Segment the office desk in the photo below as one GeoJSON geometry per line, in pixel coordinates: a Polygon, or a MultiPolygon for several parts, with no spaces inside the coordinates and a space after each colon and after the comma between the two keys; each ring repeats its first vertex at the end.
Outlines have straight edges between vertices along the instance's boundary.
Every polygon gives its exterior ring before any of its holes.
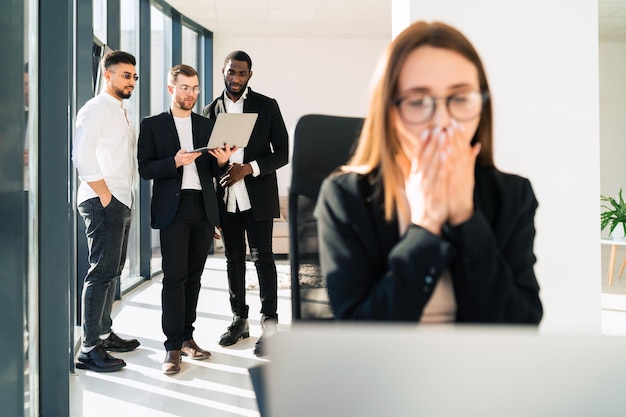
{"type": "MultiPolygon", "coordinates": [[[[617,246],[626,246],[626,240],[601,239],[601,244],[606,245],[611,245],[611,252],[609,265],[608,276],[609,287],[613,286],[612,285],[614,271],[615,261],[616,252],[617,246]]],[[[620,280],[624,267],[624,261],[622,263],[619,274],[620,280]]]]}

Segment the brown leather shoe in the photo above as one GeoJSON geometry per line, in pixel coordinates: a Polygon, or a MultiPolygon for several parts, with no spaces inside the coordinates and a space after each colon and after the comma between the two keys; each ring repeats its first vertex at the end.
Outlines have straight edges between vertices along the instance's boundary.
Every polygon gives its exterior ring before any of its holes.
{"type": "Polygon", "coordinates": [[[180,370],[180,363],[182,359],[181,356],[181,350],[170,350],[172,351],[167,351],[166,356],[161,368],[163,373],[167,375],[178,373],[180,370]]]}
{"type": "Polygon", "coordinates": [[[199,347],[193,339],[182,342],[181,354],[195,360],[203,360],[209,358],[211,355],[211,353],[199,347]]]}

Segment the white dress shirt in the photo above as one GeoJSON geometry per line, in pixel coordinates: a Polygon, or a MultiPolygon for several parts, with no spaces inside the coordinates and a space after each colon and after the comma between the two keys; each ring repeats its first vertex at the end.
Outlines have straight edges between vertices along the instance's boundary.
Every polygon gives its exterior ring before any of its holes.
{"type": "MultiPolygon", "coordinates": [[[[245,211],[251,209],[251,205],[245,181],[241,180],[228,188],[225,194],[225,201],[228,212],[235,213],[238,206],[240,211],[245,211]]],[[[247,88],[237,102],[232,101],[224,91],[224,104],[225,108],[228,113],[243,113],[244,101],[247,98],[247,88]]],[[[244,159],[244,148],[241,148],[232,154],[229,160],[232,163],[243,163],[244,159]]],[[[261,173],[257,161],[251,161],[250,164],[253,171],[252,175],[255,177],[261,173]]]]}
{"type": "Polygon", "coordinates": [[[102,92],[87,102],[79,111],[76,118],[76,129],[72,155],[72,159],[77,170],[81,181],[77,194],[77,204],[98,196],[87,183],[103,180],[115,198],[131,209],[133,202],[133,188],[137,174],[136,159],[136,138],[134,129],[127,116],[123,103],[106,92],[102,92]]]}

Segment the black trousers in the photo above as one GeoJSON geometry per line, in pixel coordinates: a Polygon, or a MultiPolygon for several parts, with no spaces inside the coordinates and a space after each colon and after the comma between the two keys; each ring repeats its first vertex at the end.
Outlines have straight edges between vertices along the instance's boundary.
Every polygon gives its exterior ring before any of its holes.
{"type": "Polygon", "coordinates": [[[196,319],[196,310],[201,283],[201,278],[213,235],[213,229],[207,220],[201,191],[183,189],[175,218],[171,224],[160,231],[160,238],[162,258],[163,281],[162,296],[162,328],[166,337],[165,346],[166,350],[180,350],[183,341],[192,339],[194,329],[193,324],[196,319]]]}
{"type": "Polygon", "coordinates": [[[257,272],[260,288],[261,314],[267,318],[277,319],[277,275],[272,248],[273,219],[255,221],[251,209],[243,212],[228,213],[227,221],[223,222],[222,229],[222,234],[227,262],[227,271],[229,286],[231,307],[233,314],[244,318],[248,317],[248,307],[246,303],[245,278],[245,258],[246,254],[245,235],[247,234],[250,251],[257,272]]]}

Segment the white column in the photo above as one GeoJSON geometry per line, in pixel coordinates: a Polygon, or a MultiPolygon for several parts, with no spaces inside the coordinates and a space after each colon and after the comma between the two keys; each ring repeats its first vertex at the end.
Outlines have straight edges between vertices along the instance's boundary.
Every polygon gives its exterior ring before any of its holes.
{"type": "Polygon", "coordinates": [[[541,289],[545,313],[541,330],[569,330],[599,333],[601,328],[601,271],[599,218],[600,206],[598,40],[597,0],[506,0],[393,0],[392,9],[394,35],[409,23],[405,20],[440,20],[459,28],[473,43],[480,53],[489,78],[494,107],[495,129],[495,158],[498,168],[530,178],[540,204],[536,218],[537,235],[535,245],[538,261],[535,269],[541,289]]]}

